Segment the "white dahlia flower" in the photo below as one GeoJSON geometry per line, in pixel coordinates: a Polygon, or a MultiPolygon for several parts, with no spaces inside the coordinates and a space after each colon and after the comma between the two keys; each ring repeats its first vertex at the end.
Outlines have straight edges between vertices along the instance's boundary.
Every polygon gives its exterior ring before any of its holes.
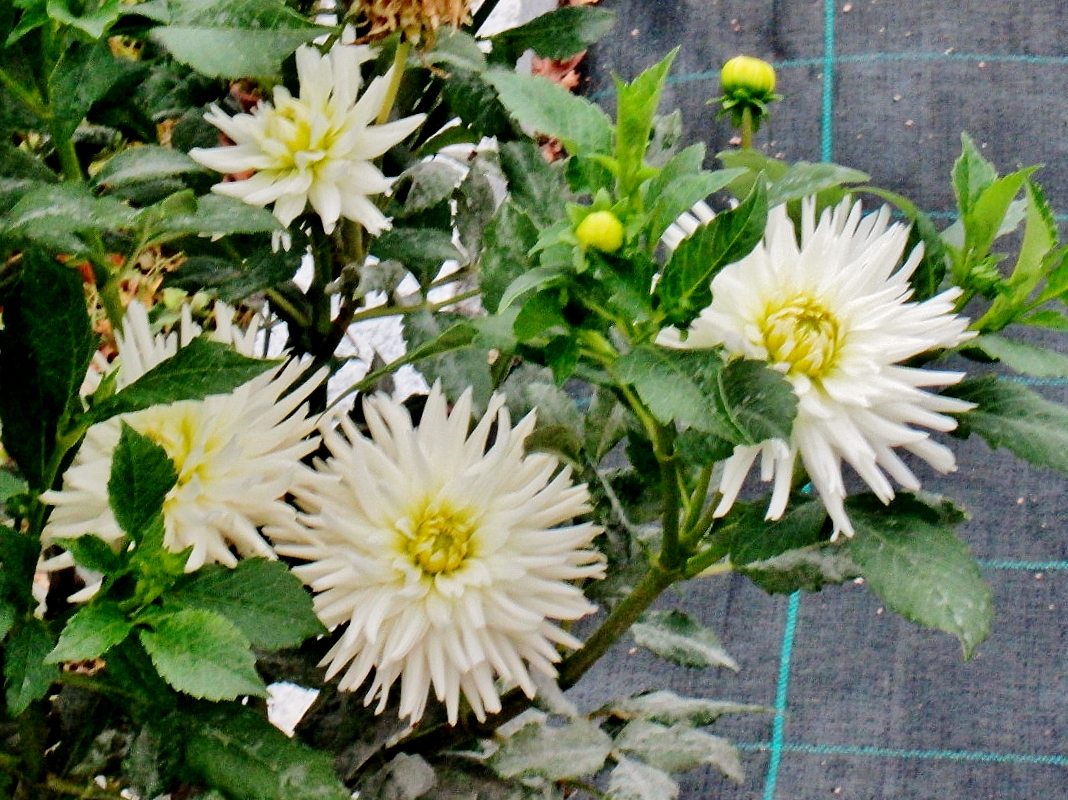
{"type": "Polygon", "coordinates": [[[900,362],[931,349],[953,347],[971,337],[966,319],[953,313],[958,287],[921,302],[912,302],[909,278],[923,257],[919,246],[898,269],[908,236],[908,227],[889,223],[889,208],[863,217],[861,205],[847,200],[815,220],[814,201],[803,202],[800,242],[783,205],[771,210],[764,239],[750,255],[724,268],[712,281],[713,302],[697,317],[684,341],[674,331],[661,336],[662,344],[686,348],[723,347],[728,355],[767,361],[791,383],[800,403],[789,441],[770,440],[755,446],[738,446],[724,465],[717,516],[727,514],[755,460],[762,458],[761,479],[775,482],[767,518],[778,519],[785,509],[798,456],[834,523],[834,536],[854,533],[844,507],[843,461],[850,465],[884,503],[895,496],[889,477],[906,489],[917,490],[921,483],[893,449],[902,447],[943,473],[956,469],[954,453],[914,425],[937,431],[952,431],[957,421],[945,414],[972,409],[969,403],[925,391],[921,388],[958,383],[964,373],[902,367],[900,362]]]}
{"type": "MultiPolygon", "coordinates": [[[[122,421],[162,446],[174,463],[179,479],[164,501],[165,545],[175,553],[193,547],[185,568],[192,572],[209,561],[235,567],[238,555],[274,558],[273,551],[257,528],[289,520],[296,512],[282,500],[299,472],[300,459],[316,447],[315,419],[309,418],[305,400],[325,374],[298,384],[307,364],[293,360],[279,369],[268,371],[228,394],[155,406],[93,425],[72,465],[64,475],[62,489],[45,492],[41,499],[54,507],[42,538],[46,546],[55,539],[94,534],[117,548],[124,536],[109,506],[107,488],[114,450],[119,441],[122,421]]],[[[124,387],[171,356],[201,332],[184,310],[181,334],[152,335],[145,307],[134,301],[127,310],[118,344],[118,386],[124,387]]],[[[256,330],[242,331],[232,324],[233,309],[217,303],[215,339],[234,345],[238,351],[250,356],[256,330]]],[[[45,568],[56,568],[70,564],[69,554],[45,563],[45,568]]]]}
{"type": "Polygon", "coordinates": [[[295,52],[300,88],[296,98],[283,86],[276,86],[271,102],[262,102],[249,114],[227,115],[215,105],[205,118],[236,144],[230,146],[191,149],[190,156],[201,164],[223,173],[255,173],[249,178],[218,183],[212,190],[262,208],[273,203],[273,213],[286,227],[311,204],[328,234],[333,231],[340,217],[351,219],[375,235],[389,227],[389,222],[369,196],[388,192],[392,182],[371,162],[412,133],[421,123],[425,115],[416,115],[381,125],[373,124],[384,105],[392,72],[373,80],[360,97],[362,64],[374,55],[371,48],[338,42],[325,56],[315,46],[303,45],[295,52]]]}
{"type": "Polygon", "coordinates": [[[268,530],[278,553],[307,561],[293,570],[316,593],[315,610],[328,628],[348,624],[323,661],[329,679],[344,671],[339,688],[355,691],[374,670],[366,702],[379,698],[378,713],[385,709],[392,685],[400,678],[400,715],[416,723],[423,715],[430,690],[445,704],[450,724],[457,721],[461,693],[480,720],[502,708],[496,677],[534,697],[535,687],[528,668],[555,677],[560,645],[577,649],[582,643],[552,621],[577,619],[596,610],[573,581],[603,577],[603,558],[590,546],[599,528],[573,519],[591,511],[586,485],[572,485],[569,467],[559,470],[557,459],[541,453],[524,455],[524,442],[535,426],[533,413],[512,427],[503,397],[495,394],[485,415],[470,432],[472,396],[466,391],[450,414],[439,386],[432,388],[418,428],[402,405],[381,394],[364,401],[370,437],[363,436],[347,417],[323,437],[331,455],[295,494],[307,513],[301,516],[305,527],[268,530]]]}

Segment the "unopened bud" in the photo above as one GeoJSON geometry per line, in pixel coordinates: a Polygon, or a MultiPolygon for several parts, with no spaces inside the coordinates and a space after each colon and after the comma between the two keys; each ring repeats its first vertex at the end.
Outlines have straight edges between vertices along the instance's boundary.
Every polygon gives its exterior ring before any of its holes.
{"type": "Polygon", "coordinates": [[[614,252],[622,246],[624,238],[624,230],[622,224],[616,215],[609,211],[593,211],[583,219],[576,228],[575,235],[580,245],[585,248],[591,247],[604,252],[614,252]]]}
{"type": "Polygon", "coordinates": [[[776,84],[776,72],[770,63],[754,57],[741,55],[731,59],[724,64],[721,73],[721,86],[724,95],[730,99],[742,95],[742,99],[758,99],[766,102],[772,98],[776,84]]]}

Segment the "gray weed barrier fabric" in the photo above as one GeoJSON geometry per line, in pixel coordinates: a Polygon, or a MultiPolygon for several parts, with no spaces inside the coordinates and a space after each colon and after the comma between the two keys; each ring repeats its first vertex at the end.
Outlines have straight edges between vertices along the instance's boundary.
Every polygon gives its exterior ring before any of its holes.
{"type": "MultiPolygon", "coordinates": [[[[958,454],[958,473],[946,477],[920,471],[926,488],[961,500],[972,516],[960,532],[981,560],[998,604],[992,636],[967,663],[953,638],[917,627],[883,610],[865,586],[850,584],[800,596],[770,597],[740,577],[693,583],[664,604],[684,609],[716,629],[741,672],[694,670],[671,666],[627,642],[580,685],[578,693],[587,704],[655,688],[767,706],[769,714],[722,719],[712,730],[730,737],[741,749],[747,780],[738,787],[712,770],[691,772],[684,782],[683,797],[777,800],[967,800],[1068,797],[1068,478],[1032,467],[973,439],[949,442],[958,454]]],[[[614,31],[589,55],[585,93],[612,108],[612,72],[628,80],[681,44],[662,109],[682,108],[686,142],[705,141],[710,157],[728,147],[733,131],[705,102],[718,94],[718,70],[723,61],[742,52],[774,63],[784,97],[757,136],[757,145],[789,160],[832,161],[868,172],[876,184],[908,196],[944,226],[952,222],[953,198],[949,174],[966,130],[1003,174],[1024,165],[1043,164],[1036,177],[1057,213],[1068,213],[1068,6],[1063,0],[835,0],[601,0],[619,16],[614,31]]],[[[1038,382],[1038,389],[1058,403],[1068,399],[1064,381],[1038,382]]],[[[1042,333],[1042,344],[1066,351],[1068,334],[1042,333]]]]}

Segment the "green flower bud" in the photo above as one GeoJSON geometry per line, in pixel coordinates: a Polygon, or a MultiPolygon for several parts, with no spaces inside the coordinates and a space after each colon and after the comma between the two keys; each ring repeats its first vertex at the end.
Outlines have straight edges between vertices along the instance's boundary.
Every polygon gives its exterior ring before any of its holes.
{"type": "Polygon", "coordinates": [[[591,247],[604,252],[614,252],[622,246],[624,238],[624,230],[622,224],[616,215],[609,211],[593,211],[583,219],[576,228],[575,235],[580,245],[585,248],[591,247]]]}
{"type": "Polygon", "coordinates": [[[736,98],[739,94],[746,99],[762,99],[766,101],[773,95],[776,84],[776,74],[771,64],[755,57],[741,55],[731,59],[724,64],[721,73],[721,85],[724,96],[736,98]]]}

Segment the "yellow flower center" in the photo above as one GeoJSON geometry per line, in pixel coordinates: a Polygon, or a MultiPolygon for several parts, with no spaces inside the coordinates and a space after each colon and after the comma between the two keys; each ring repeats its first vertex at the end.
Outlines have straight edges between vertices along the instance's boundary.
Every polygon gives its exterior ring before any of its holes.
{"type": "MultiPolygon", "coordinates": [[[[199,474],[203,477],[210,460],[210,454],[224,444],[216,436],[203,437],[203,419],[199,402],[180,402],[167,406],[159,406],[134,414],[128,421],[139,433],[162,447],[173,463],[178,476],[175,490],[183,487],[199,474]],[[191,458],[195,450],[200,450],[198,456],[191,458]]],[[[167,501],[174,499],[173,489],[167,501]]]]}
{"type": "Polygon", "coordinates": [[[264,121],[263,134],[260,143],[265,151],[276,159],[276,169],[287,170],[315,170],[324,160],[336,137],[337,132],[332,125],[321,125],[318,132],[314,130],[312,115],[318,112],[299,99],[288,99],[279,102],[278,107],[268,107],[263,111],[264,121]]]}
{"type": "Polygon", "coordinates": [[[773,363],[787,365],[787,374],[804,374],[813,379],[818,379],[827,373],[834,364],[841,338],[839,323],[835,315],[816,299],[802,295],[782,305],[769,310],[761,325],[765,347],[773,363]]]}
{"type": "Polygon", "coordinates": [[[410,519],[407,535],[406,549],[414,564],[428,575],[453,572],[461,567],[469,555],[472,537],[477,528],[470,510],[456,509],[445,503],[430,502],[410,519]]]}

